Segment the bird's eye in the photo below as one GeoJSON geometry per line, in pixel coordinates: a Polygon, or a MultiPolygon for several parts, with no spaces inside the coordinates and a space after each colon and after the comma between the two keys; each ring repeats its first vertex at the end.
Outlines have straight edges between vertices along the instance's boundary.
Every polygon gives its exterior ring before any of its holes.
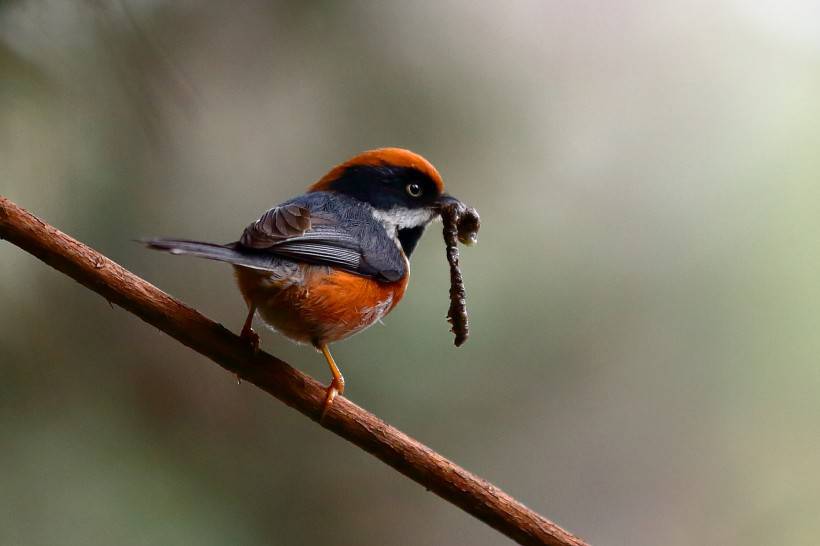
{"type": "Polygon", "coordinates": [[[422,196],[422,189],[420,185],[415,183],[411,183],[406,186],[406,190],[408,194],[412,197],[416,198],[422,196]]]}

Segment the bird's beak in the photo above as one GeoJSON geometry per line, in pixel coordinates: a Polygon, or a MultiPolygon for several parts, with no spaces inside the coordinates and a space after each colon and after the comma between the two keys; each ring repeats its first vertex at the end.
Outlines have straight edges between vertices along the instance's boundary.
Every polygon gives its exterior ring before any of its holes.
{"type": "Polygon", "coordinates": [[[466,206],[463,202],[456,198],[446,193],[442,193],[438,198],[435,203],[434,207],[437,213],[440,213],[443,208],[454,205],[460,209],[466,208],[466,206]]]}

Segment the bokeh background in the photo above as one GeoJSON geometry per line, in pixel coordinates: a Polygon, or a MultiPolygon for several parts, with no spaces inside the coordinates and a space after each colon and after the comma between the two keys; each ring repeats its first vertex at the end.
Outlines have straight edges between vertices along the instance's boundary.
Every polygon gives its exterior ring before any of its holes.
{"type": "MultiPolygon", "coordinates": [[[[594,543],[639,546],[816,544],[820,529],[820,39],[820,5],[809,1],[401,2],[7,0],[0,3],[0,192],[236,331],[245,312],[228,266],[145,251],[131,239],[159,235],[230,241],[265,209],[299,192],[334,164],[361,150],[386,145],[409,147],[437,164],[451,192],[479,208],[484,222],[479,246],[462,251],[473,328],[470,342],[456,350],[446,323],[448,276],[441,237],[432,230],[416,252],[408,297],[385,322],[334,348],[354,400],[594,543]]],[[[0,247],[0,543],[6,545],[98,544],[309,545],[503,544],[505,538],[348,444],[158,332],[7,243],[0,247]]],[[[263,347],[324,381],[329,376],[319,354],[264,331],[263,347]]]]}

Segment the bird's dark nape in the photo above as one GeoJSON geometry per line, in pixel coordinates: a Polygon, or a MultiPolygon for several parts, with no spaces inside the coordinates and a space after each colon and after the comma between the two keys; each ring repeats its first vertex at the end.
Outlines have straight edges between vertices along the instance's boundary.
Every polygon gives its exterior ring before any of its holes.
{"type": "Polygon", "coordinates": [[[431,206],[440,193],[434,181],[426,174],[417,168],[410,167],[383,165],[355,165],[347,168],[341,172],[339,178],[329,183],[326,189],[345,194],[372,205],[376,209],[386,210],[396,206],[411,208],[421,208],[431,206]],[[407,195],[406,189],[407,183],[414,183],[419,185],[422,191],[420,197],[416,198],[407,195]]]}

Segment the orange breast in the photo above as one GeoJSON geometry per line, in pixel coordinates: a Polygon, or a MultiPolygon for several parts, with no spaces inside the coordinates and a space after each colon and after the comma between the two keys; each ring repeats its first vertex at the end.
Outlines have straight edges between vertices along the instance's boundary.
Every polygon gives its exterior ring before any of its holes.
{"type": "Polygon", "coordinates": [[[391,311],[404,295],[408,281],[407,276],[393,283],[383,283],[372,279],[322,266],[300,265],[299,274],[284,280],[271,277],[267,272],[236,267],[237,280],[242,293],[248,303],[255,304],[262,319],[275,329],[293,340],[319,345],[340,340],[363,330],[391,311]]]}

